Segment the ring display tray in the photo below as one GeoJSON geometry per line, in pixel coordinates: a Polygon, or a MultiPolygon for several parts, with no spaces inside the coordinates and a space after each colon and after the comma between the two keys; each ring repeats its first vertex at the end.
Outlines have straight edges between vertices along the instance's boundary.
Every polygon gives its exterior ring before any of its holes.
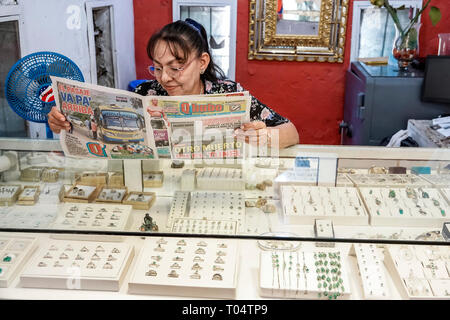
{"type": "Polygon", "coordinates": [[[40,191],[40,187],[38,186],[24,186],[22,191],[19,195],[17,200],[17,204],[24,205],[34,205],[38,200],[40,191]]]}
{"type": "Polygon", "coordinates": [[[21,237],[7,236],[3,234],[0,237],[0,287],[8,287],[20,271],[37,246],[37,240],[33,237],[21,237]]]}
{"type": "Polygon", "coordinates": [[[123,201],[123,205],[124,204],[132,205],[133,209],[142,210],[149,210],[152,206],[156,200],[156,193],[154,192],[139,192],[133,191],[129,193],[128,194],[123,201]]]}
{"type": "Polygon", "coordinates": [[[80,241],[56,240],[49,240],[39,248],[38,252],[33,257],[27,264],[20,278],[22,287],[43,288],[72,289],[110,291],[119,291],[121,285],[134,255],[134,250],[133,246],[123,243],[80,241]]]}
{"type": "Polygon", "coordinates": [[[0,206],[11,206],[16,202],[18,197],[21,190],[21,186],[19,185],[1,185],[0,188],[0,206]]]}
{"type": "Polygon", "coordinates": [[[421,187],[417,188],[413,187],[403,188],[385,188],[365,187],[360,189],[361,194],[370,214],[370,223],[374,226],[389,226],[412,227],[426,227],[441,228],[443,223],[449,219],[450,209],[447,203],[440,193],[438,189],[421,187]]]}
{"type": "Polygon", "coordinates": [[[66,203],[59,212],[56,221],[51,227],[54,229],[68,229],[89,230],[112,231],[123,231],[127,229],[130,223],[130,216],[132,208],[130,205],[95,204],[77,203],[66,203]]]}
{"type": "Polygon", "coordinates": [[[175,191],[167,223],[168,229],[173,229],[175,219],[182,218],[186,221],[187,219],[221,221],[234,221],[236,224],[236,232],[242,229],[245,222],[245,197],[243,192],[223,191],[214,192],[200,191],[195,191],[191,192],[185,191],[175,191]]]}
{"type": "Polygon", "coordinates": [[[380,187],[384,186],[389,187],[430,187],[432,184],[420,176],[411,174],[347,174],[347,177],[354,182],[357,187],[380,187]]]}
{"type": "Polygon", "coordinates": [[[259,283],[260,295],[263,297],[272,297],[288,299],[348,299],[350,296],[350,284],[347,272],[347,268],[344,260],[345,256],[341,255],[340,251],[323,249],[319,251],[260,251],[260,258],[259,283]]]}
{"type": "Polygon", "coordinates": [[[25,206],[27,207],[19,206],[0,208],[0,228],[34,229],[45,229],[49,228],[56,218],[58,213],[59,207],[58,205],[45,204],[41,204],[38,206],[25,206]]]}
{"type": "Polygon", "coordinates": [[[78,185],[73,186],[65,193],[64,200],[66,202],[71,202],[84,203],[93,202],[97,195],[98,191],[99,190],[97,186],[76,184],[78,185]]]}
{"type": "Polygon", "coordinates": [[[426,246],[418,245],[414,246],[398,245],[390,245],[385,252],[385,259],[386,265],[402,295],[410,299],[450,299],[450,249],[445,246],[426,246]]]}
{"type": "Polygon", "coordinates": [[[281,196],[284,218],[288,224],[314,224],[315,219],[331,219],[334,225],[369,225],[369,216],[357,192],[357,189],[353,187],[318,187],[296,186],[291,185],[289,186],[281,186],[281,196]]]}
{"type": "Polygon", "coordinates": [[[234,298],[236,293],[238,269],[238,242],[234,240],[191,238],[148,238],[140,252],[130,278],[129,287],[129,292],[135,294],[149,294],[217,298],[234,298]]]}
{"type": "Polygon", "coordinates": [[[362,283],[363,294],[365,299],[388,299],[390,296],[387,284],[386,277],[383,267],[383,255],[378,250],[377,246],[373,244],[365,244],[359,243],[357,244],[353,244],[353,251],[356,257],[358,265],[358,268],[362,283]]]}
{"type": "Polygon", "coordinates": [[[99,191],[96,200],[95,198],[95,202],[114,203],[122,203],[122,202],[125,197],[127,193],[127,188],[125,187],[119,188],[115,188],[107,186],[103,186],[99,191]]]}

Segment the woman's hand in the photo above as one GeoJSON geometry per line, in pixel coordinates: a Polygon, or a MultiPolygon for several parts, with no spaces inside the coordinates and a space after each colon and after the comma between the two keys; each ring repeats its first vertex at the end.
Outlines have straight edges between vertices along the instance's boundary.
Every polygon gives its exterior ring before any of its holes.
{"type": "Polygon", "coordinates": [[[48,123],[50,128],[54,133],[59,134],[61,130],[64,130],[69,131],[70,129],[70,124],[66,119],[64,115],[60,112],[56,106],[54,106],[48,114],[48,123]]]}
{"type": "Polygon", "coordinates": [[[241,128],[235,129],[235,134],[238,140],[243,140],[247,143],[254,145],[266,145],[270,143],[269,138],[269,131],[266,126],[266,124],[262,121],[254,121],[242,124],[241,128]]]}

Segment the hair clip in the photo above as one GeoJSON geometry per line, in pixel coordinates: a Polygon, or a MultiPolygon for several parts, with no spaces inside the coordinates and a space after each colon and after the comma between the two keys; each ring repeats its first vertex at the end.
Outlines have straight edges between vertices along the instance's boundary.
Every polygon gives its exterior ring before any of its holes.
{"type": "Polygon", "coordinates": [[[96,215],[95,219],[104,219],[104,216],[100,213],[96,215]]]}
{"type": "Polygon", "coordinates": [[[49,254],[51,253],[48,253],[42,258],[47,259],[52,259],[53,257],[49,254]]]}
{"type": "Polygon", "coordinates": [[[178,256],[177,255],[174,259],[173,257],[173,261],[183,261],[183,258],[178,256]]]}
{"type": "Polygon", "coordinates": [[[201,277],[199,273],[198,274],[198,270],[196,271],[195,272],[195,273],[190,276],[190,278],[195,279],[200,279],[201,277]]]}
{"type": "Polygon", "coordinates": [[[94,253],[94,254],[91,258],[91,260],[100,260],[100,257],[96,254],[98,253],[94,253]]]}
{"type": "Polygon", "coordinates": [[[60,259],[68,259],[68,255],[64,253],[62,253],[59,258],[60,259]]]}
{"type": "Polygon", "coordinates": [[[222,251],[218,251],[217,254],[219,256],[226,256],[226,252],[222,251]]]}
{"type": "Polygon", "coordinates": [[[75,215],[71,212],[67,212],[65,215],[66,218],[73,218],[74,216],[75,215]]]}
{"type": "Polygon", "coordinates": [[[185,249],[184,251],[181,247],[178,247],[175,251],[175,253],[185,253],[185,249]]]}
{"type": "Polygon", "coordinates": [[[193,260],[193,262],[202,262],[205,260],[203,259],[199,256],[195,256],[193,260]]]}
{"type": "Polygon", "coordinates": [[[77,255],[75,259],[76,260],[84,260],[84,258],[78,254],[77,255]]]}
{"type": "Polygon", "coordinates": [[[89,262],[86,267],[86,268],[91,269],[95,269],[96,267],[94,263],[93,262],[89,262]]]}
{"type": "Polygon", "coordinates": [[[195,252],[195,254],[205,254],[205,250],[202,248],[198,248],[195,252]]]}
{"type": "Polygon", "coordinates": [[[222,267],[214,265],[213,267],[213,271],[224,271],[224,269],[222,267]]]}
{"type": "Polygon", "coordinates": [[[225,263],[223,259],[219,256],[215,261],[215,263],[220,264],[224,264],[225,263]]]}
{"type": "Polygon", "coordinates": [[[182,267],[176,262],[174,263],[170,266],[170,268],[175,269],[179,269],[182,267]]]}
{"type": "Polygon", "coordinates": [[[104,252],[105,251],[103,247],[100,245],[97,246],[95,251],[98,252],[104,252]]]}
{"type": "Polygon", "coordinates": [[[200,270],[203,268],[197,263],[196,263],[192,266],[192,270],[200,270]]]}
{"type": "Polygon", "coordinates": [[[199,241],[201,242],[197,243],[197,246],[206,247],[207,245],[208,244],[204,241],[199,241]]]}
{"type": "Polygon", "coordinates": [[[186,244],[185,240],[181,240],[177,242],[177,245],[182,246],[186,246],[186,244]]]}

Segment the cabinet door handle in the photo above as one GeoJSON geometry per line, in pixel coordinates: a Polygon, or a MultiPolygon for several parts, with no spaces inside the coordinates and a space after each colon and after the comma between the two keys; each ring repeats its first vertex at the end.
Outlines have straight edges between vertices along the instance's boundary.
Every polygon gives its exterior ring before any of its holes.
{"type": "Polygon", "coordinates": [[[357,117],[362,120],[364,119],[365,113],[365,109],[366,109],[364,105],[365,101],[365,93],[361,92],[357,94],[357,117]]]}

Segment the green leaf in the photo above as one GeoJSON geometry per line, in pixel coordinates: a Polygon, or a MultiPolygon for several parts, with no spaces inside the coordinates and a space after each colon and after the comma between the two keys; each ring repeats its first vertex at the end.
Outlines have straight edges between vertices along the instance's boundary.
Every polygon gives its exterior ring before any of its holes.
{"type": "Polygon", "coordinates": [[[439,21],[441,20],[442,16],[439,8],[432,6],[430,9],[429,13],[433,26],[436,26],[439,21]]]}

